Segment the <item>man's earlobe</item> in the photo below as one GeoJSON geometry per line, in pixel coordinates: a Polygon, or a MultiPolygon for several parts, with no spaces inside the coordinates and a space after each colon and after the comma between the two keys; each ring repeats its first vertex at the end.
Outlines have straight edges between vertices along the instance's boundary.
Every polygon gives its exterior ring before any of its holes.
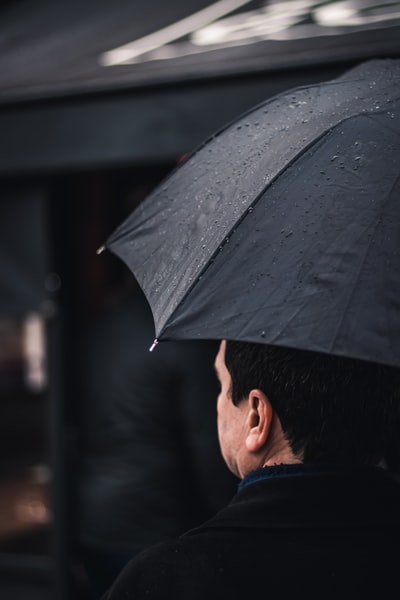
{"type": "Polygon", "coordinates": [[[247,426],[246,447],[249,452],[253,452],[255,453],[262,449],[268,438],[270,427],[272,422],[273,410],[269,401],[265,393],[258,389],[255,389],[250,391],[248,398],[248,409],[247,426]]]}

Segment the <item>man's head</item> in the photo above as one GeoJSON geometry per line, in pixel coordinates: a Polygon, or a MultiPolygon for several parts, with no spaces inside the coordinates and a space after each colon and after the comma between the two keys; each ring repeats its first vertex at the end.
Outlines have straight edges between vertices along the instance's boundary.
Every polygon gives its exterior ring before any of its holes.
{"type": "Polygon", "coordinates": [[[241,477],[254,468],[275,462],[320,462],[358,464],[377,464],[383,457],[391,434],[400,398],[400,370],[356,360],[311,352],[281,348],[259,344],[228,341],[222,342],[216,361],[216,368],[222,388],[218,401],[218,425],[221,449],[228,466],[241,477]]]}

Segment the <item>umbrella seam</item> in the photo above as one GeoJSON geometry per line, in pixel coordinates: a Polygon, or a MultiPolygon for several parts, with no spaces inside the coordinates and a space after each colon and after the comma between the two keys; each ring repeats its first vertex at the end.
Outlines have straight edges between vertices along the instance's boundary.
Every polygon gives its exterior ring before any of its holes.
{"type": "MultiPolygon", "coordinates": [[[[334,87],[342,85],[344,80],[347,83],[364,81],[361,77],[345,78],[346,73],[342,77],[336,78],[329,81],[324,81],[316,83],[311,86],[308,83],[285,91],[284,93],[280,92],[250,108],[240,115],[240,120],[244,119],[261,108],[262,107],[267,106],[279,99],[302,91],[320,87],[326,89],[327,85],[334,87]]],[[[238,117],[236,116],[217,130],[205,140],[201,143],[182,161],[175,167],[163,181],[164,185],[174,176],[175,172],[188,162],[204,147],[212,140],[220,136],[223,132],[227,130],[238,121],[238,117]]],[[[379,59],[379,62],[388,62],[383,59],[379,59]]],[[[394,76],[393,79],[400,79],[400,77],[394,76]]],[[[370,60],[371,63],[376,62],[375,60],[370,60]]]]}
{"type": "MultiPolygon", "coordinates": [[[[324,131],[315,137],[304,147],[276,174],[274,178],[266,184],[246,210],[235,223],[234,225],[221,242],[218,247],[210,257],[206,265],[205,265],[174,309],[174,313],[182,306],[193,289],[206,272],[217,256],[223,249],[230,240],[236,230],[244,220],[252,211],[264,194],[289,168],[322,139],[332,134],[332,132],[344,123],[352,119],[364,116],[368,117],[373,114],[387,112],[383,109],[379,111],[371,110],[362,114],[353,114],[342,118],[328,129],[324,131]]],[[[157,339],[161,341],[167,321],[161,329],[157,339]]]]}

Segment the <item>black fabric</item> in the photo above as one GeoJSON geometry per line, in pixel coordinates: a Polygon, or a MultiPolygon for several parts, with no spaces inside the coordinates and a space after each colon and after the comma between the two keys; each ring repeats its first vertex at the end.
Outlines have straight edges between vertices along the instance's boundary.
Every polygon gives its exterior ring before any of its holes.
{"type": "Polygon", "coordinates": [[[369,61],[335,80],[286,92],[249,111],[211,138],[170,175],[110,237],[106,245],[133,270],[152,307],[159,339],[232,339],[323,352],[400,366],[400,323],[398,305],[400,290],[400,255],[397,248],[400,228],[399,198],[400,112],[400,61],[369,61]]]}
{"type": "Polygon", "coordinates": [[[317,475],[283,476],[249,484],[237,493],[230,504],[209,521],[174,541],[158,545],[140,554],[127,566],[103,600],[137,599],[164,600],[225,598],[230,600],[259,597],[287,599],[298,598],[358,600],[399,597],[398,560],[400,545],[400,487],[382,468],[349,468],[344,470],[317,475]]]}

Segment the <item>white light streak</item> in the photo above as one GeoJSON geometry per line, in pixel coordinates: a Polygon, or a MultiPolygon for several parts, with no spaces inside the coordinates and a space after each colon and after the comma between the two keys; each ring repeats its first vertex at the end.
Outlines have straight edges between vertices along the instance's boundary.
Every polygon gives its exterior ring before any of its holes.
{"type": "Polygon", "coordinates": [[[134,63],[142,55],[189,34],[198,29],[249,3],[252,0],[221,0],[175,23],[153,33],[102,54],[99,60],[100,64],[104,66],[113,66],[119,64],[134,63]]]}
{"type": "Polygon", "coordinates": [[[39,392],[43,391],[47,383],[45,344],[45,326],[43,317],[36,313],[31,313],[26,318],[24,322],[24,336],[23,340],[24,346],[25,372],[26,383],[29,389],[35,392],[39,392]]]}
{"type": "Polygon", "coordinates": [[[366,2],[363,4],[356,4],[350,0],[342,0],[315,9],[314,13],[315,21],[319,24],[325,26],[361,26],[393,20],[400,18],[400,2],[389,2],[381,7],[375,0],[371,2],[366,2]],[[376,10],[380,8],[384,9],[380,13],[376,10]],[[393,10],[388,10],[389,6],[392,6],[393,10]],[[373,9],[370,14],[369,9],[373,9]]]}
{"type": "Polygon", "coordinates": [[[100,58],[100,65],[111,66],[159,60],[167,60],[211,51],[217,49],[256,43],[265,40],[273,40],[277,41],[312,38],[338,34],[338,28],[349,31],[372,29],[379,27],[389,27],[398,24],[400,17],[400,2],[392,0],[383,4],[375,0],[340,0],[323,3],[319,0],[272,0],[256,10],[245,11],[229,16],[231,12],[249,3],[249,0],[221,0],[204,9],[158,31],[103,54],[100,58]],[[185,36],[189,36],[187,40],[179,40],[185,36]],[[303,19],[309,19],[306,24],[303,19]]]}

